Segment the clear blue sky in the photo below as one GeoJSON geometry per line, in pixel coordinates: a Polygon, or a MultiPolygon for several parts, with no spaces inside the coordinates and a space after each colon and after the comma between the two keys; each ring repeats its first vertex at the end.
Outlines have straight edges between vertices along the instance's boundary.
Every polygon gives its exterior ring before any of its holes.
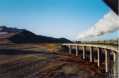
{"type": "MultiPolygon", "coordinates": [[[[80,32],[84,31],[94,25],[99,19],[103,17],[103,15],[109,11],[109,8],[101,1],[103,0],[0,0],[0,25],[6,25],[10,27],[24,28],[29,30],[37,34],[42,35],[57,37],[65,37],[71,39],[75,39],[79,32],[80,32]]],[[[115,33],[113,33],[112,36],[115,36],[115,33]]],[[[104,37],[107,38],[107,36],[104,37]]]]}

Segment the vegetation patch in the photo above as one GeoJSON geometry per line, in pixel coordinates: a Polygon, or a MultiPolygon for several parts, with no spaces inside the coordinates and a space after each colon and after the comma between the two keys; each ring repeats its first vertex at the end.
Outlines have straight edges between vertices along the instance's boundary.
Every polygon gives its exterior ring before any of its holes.
{"type": "Polygon", "coordinates": [[[33,55],[29,55],[27,56],[26,56],[20,59],[20,60],[27,61],[44,61],[48,60],[48,58],[44,56],[37,56],[33,55]]]}

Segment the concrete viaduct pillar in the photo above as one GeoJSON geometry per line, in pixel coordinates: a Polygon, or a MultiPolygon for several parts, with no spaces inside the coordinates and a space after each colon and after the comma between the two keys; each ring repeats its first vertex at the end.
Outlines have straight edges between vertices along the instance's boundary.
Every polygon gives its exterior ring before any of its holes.
{"type": "Polygon", "coordinates": [[[85,59],[85,46],[82,46],[83,50],[83,59],[85,59]]]}
{"type": "Polygon", "coordinates": [[[90,62],[93,62],[93,47],[89,47],[90,49],[90,62]]]}
{"type": "MultiPolygon", "coordinates": [[[[119,76],[119,53],[117,52],[112,51],[113,57],[113,70],[112,74],[113,72],[113,77],[116,78],[118,78],[119,76]]],[[[108,67],[109,61],[109,59],[110,55],[109,57],[108,49],[105,48],[104,51],[105,57],[104,61],[105,65],[105,72],[109,72],[110,70],[109,65],[108,67]]],[[[78,52],[78,46],[80,45],[75,44],[77,45],[67,45],[69,49],[69,53],[71,56],[72,52],[71,53],[72,50],[72,46],[74,46],[76,51],[76,55],[77,57],[79,53],[78,52]]],[[[97,65],[99,68],[100,64],[100,48],[98,47],[96,48],[97,52],[97,65]]],[[[89,56],[90,62],[93,62],[93,47],[89,46],[90,52],[89,56]]],[[[82,46],[82,52],[83,50],[82,56],[84,60],[86,57],[86,46],[82,46]]]]}
{"type": "Polygon", "coordinates": [[[117,73],[117,77],[119,78],[119,53],[117,53],[117,63],[116,61],[117,65],[117,70],[118,68],[117,73]]]}
{"type": "Polygon", "coordinates": [[[105,72],[108,72],[108,53],[107,49],[104,50],[105,54],[105,72]]]}
{"type": "Polygon", "coordinates": [[[69,54],[71,55],[72,54],[71,49],[71,45],[68,45],[69,49],[69,54]]]}
{"type": "Polygon", "coordinates": [[[75,48],[76,46],[76,56],[78,56],[78,46],[76,44],[75,48]]]}
{"type": "Polygon", "coordinates": [[[113,72],[113,77],[115,78],[119,78],[119,53],[117,53],[113,52],[113,70],[112,74],[113,72]]]}
{"type": "Polygon", "coordinates": [[[100,48],[97,48],[97,64],[99,68],[100,65],[100,48]]]}

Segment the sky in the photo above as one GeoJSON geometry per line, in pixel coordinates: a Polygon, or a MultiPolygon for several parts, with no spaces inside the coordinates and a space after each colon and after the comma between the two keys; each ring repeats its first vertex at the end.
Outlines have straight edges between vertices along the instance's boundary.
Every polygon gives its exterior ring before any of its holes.
{"type": "MultiPolygon", "coordinates": [[[[5,25],[9,27],[13,27],[30,30],[31,31],[39,35],[43,35],[55,37],[59,38],[60,37],[65,37],[71,40],[75,40],[77,35],[81,32],[82,32],[86,30],[92,26],[107,13],[111,10],[101,1],[103,0],[0,0],[0,25],[5,25]]],[[[109,34],[107,34],[98,38],[100,39],[109,39],[113,37],[117,36],[117,32],[109,34]]]]}

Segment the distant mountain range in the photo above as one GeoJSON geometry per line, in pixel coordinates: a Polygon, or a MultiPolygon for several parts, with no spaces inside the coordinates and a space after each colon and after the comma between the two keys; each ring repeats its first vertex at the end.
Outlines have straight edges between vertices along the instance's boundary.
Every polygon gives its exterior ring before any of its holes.
{"type": "Polygon", "coordinates": [[[65,38],[55,38],[41,35],[37,35],[32,32],[25,29],[20,29],[4,26],[0,26],[0,41],[4,40],[2,41],[7,40],[8,42],[17,43],[67,43],[71,42],[71,41],[65,38]]]}

